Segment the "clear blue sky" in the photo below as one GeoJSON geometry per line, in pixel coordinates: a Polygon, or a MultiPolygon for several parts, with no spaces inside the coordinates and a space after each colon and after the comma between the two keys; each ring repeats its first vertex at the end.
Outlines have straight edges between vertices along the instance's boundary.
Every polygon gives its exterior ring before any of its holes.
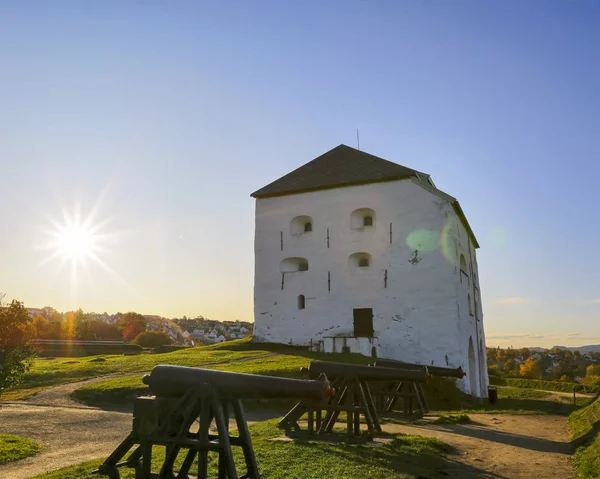
{"type": "Polygon", "coordinates": [[[591,0],[531,2],[515,1],[231,1],[3,1],[0,7],[0,157],[2,164],[0,259],[0,290],[30,306],[52,305],[61,311],[76,307],[99,312],[134,311],[174,316],[203,314],[213,318],[252,320],[254,203],[249,193],[342,142],[354,146],[358,127],[363,150],[429,173],[440,188],[458,197],[482,246],[478,253],[488,345],[575,345],[600,342],[600,205],[596,188],[600,165],[600,3],[591,0]],[[97,253],[105,267],[91,260],[73,270],[50,255],[48,231],[63,223],[62,210],[72,214],[79,203],[83,218],[96,206],[93,222],[104,250],[97,253]]]}

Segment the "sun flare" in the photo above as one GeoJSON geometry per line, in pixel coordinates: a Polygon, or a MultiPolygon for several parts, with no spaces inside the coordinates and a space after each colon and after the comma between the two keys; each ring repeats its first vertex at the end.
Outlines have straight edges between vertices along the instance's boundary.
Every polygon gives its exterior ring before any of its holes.
{"type": "Polygon", "coordinates": [[[96,221],[92,212],[83,219],[77,207],[74,213],[70,214],[63,210],[62,215],[64,221],[50,220],[53,227],[45,231],[49,238],[43,249],[50,250],[50,255],[46,257],[42,264],[56,259],[60,261],[61,265],[70,264],[73,270],[82,268],[87,269],[90,264],[98,264],[104,268],[107,266],[99,257],[106,252],[104,245],[107,239],[113,237],[113,234],[102,233],[101,230],[105,223],[96,221]]]}
{"type": "Polygon", "coordinates": [[[120,239],[126,232],[122,230],[118,231],[114,229],[114,217],[98,217],[102,200],[104,196],[104,192],[96,201],[94,205],[87,215],[83,215],[79,204],[75,204],[72,213],[63,208],[61,217],[47,218],[49,225],[41,230],[45,237],[39,244],[38,249],[47,252],[41,260],[39,266],[44,268],[51,263],[56,267],[49,279],[53,283],[58,280],[62,285],[64,281],[70,282],[71,296],[70,301],[77,307],[80,288],[94,287],[97,280],[102,280],[98,273],[106,275],[113,281],[132,291],[131,285],[116,271],[110,265],[115,249],[121,245],[120,239]]]}

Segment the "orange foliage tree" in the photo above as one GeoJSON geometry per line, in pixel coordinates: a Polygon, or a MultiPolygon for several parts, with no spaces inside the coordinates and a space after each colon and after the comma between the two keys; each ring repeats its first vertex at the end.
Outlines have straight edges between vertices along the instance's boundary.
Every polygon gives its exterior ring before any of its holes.
{"type": "Polygon", "coordinates": [[[519,369],[520,371],[520,375],[525,378],[534,379],[540,379],[542,375],[542,371],[540,366],[536,360],[530,357],[525,363],[520,365],[519,369]]]}
{"type": "Polygon", "coordinates": [[[128,312],[123,315],[119,323],[119,329],[122,335],[122,339],[125,341],[131,341],[137,337],[138,335],[146,330],[146,318],[142,315],[138,313],[132,312],[128,312]]]}

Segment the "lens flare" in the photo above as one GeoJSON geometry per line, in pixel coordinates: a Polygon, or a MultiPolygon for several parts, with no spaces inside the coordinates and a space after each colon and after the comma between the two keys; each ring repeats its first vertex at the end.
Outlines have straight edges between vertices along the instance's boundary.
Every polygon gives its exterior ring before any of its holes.
{"type": "Polygon", "coordinates": [[[451,217],[452,218],[447,218],[442,229],[440,241],[441,249],[443,255],[450,264],[458,265],[459,261],[458,254],[458,247],[454,232],[457,231],[457,223],[456,219],[451,217]]]}
{"type": "Polygon", "coordinates": [[[440,233],[436,231],[425,229],[418,229],[418,230],[411,232],[408,236],[406,240],[407,245],[413,250],[425,251],[426,252],[433,251],[439,248],[440,244],[440,233]]]}

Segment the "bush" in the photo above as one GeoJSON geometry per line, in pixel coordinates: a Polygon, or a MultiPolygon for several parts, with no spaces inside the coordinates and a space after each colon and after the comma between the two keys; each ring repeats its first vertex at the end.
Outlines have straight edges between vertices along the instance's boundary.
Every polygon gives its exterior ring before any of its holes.
{"type": "Polygon", "coordinates": [[[154,331],[146,331],[137,335],[131,344],[135,344],[145,348],[154,348],[165,345],[170,345],[172,342],[171,338],[166,334],[162,332],[154,331]]]}

